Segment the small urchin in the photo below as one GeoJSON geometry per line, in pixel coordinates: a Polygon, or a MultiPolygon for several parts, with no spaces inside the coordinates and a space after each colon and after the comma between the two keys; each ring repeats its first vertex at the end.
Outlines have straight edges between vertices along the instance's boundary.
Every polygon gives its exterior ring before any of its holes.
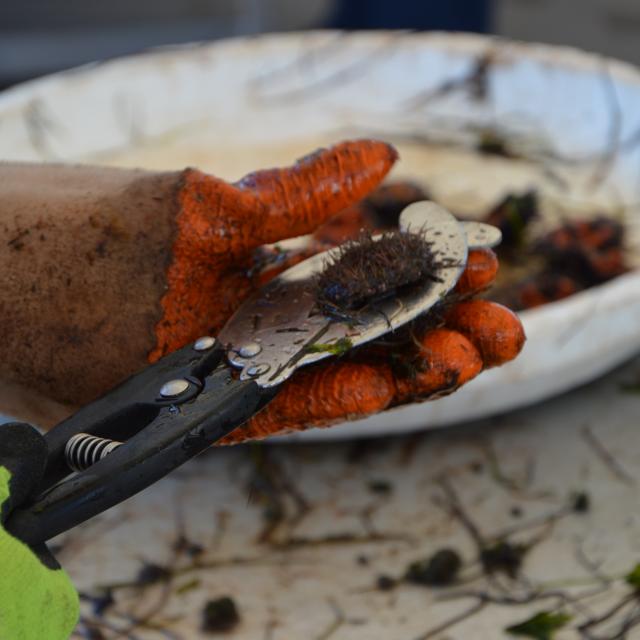
{"type": "Polygon", "coordinates": [[[369,231],[363,231],[357,239],[341,246],[337,253],[318,276],[315,283],[315,298],[322,311],[329,315],[353,313],[398,292],[406,287],[427,281],[439,282],[438,270],[442,266],[433,250],[433,244],[417,233],[395,231],[385,233],[375,239],[369,231]]]}

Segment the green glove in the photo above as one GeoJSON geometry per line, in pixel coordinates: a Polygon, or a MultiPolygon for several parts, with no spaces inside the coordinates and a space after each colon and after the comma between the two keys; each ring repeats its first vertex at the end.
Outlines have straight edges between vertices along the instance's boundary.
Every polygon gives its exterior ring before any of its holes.
{"type": "Polygon", "coordinates": [[[78,595],[66,573],[62,570],[44,544],[33,549],[8,533],[2,525],[13,509],[20,505],[39,484],[46,462],[46,445],[42,436],[29,425],[14,423],[0,426],[0,640],[66,640],[73,631],[79,616],[79,606],[78,595]]]}

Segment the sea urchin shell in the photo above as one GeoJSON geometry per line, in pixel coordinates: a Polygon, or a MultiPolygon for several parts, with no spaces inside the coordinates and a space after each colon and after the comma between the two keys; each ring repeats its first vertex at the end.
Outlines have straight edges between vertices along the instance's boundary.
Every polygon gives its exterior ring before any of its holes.
{"type": "Polygon", "coordinates": [[[376,239],[368,232],[363,232],[359,238],[342,246],[338,254],[319,275],[316,281],[316,300],[325,313],[345,312],[358,310],[371,303],[393,294],[403,287],[430,280],[435,282],[439,280],[437,273],[440,265],[432,249],[432,244],[416,233],[395,231],[386,233],[376,239]]]}

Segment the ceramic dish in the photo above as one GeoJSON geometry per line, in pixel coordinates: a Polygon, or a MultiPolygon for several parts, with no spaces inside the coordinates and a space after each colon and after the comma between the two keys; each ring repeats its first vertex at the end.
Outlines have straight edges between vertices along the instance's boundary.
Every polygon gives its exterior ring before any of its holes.
{"type": "MultiPolygon", "coordinates": [[[[0,95],[0,159],[66,161],[171,169],[192,165],[232,180],[253,169],[289,162],[315,148],[351,136],[375,136],[397,144],[402,158],[393,175],[425,183],[439,202],[466,215],[479,215],[504,192],[534,187],[542,194],[546,219],[598,212],[622,215],[628,228],[629,259],[635,267],[638,259],[636,218],[640,165],[640,73],[628,65],[565,48],[507,42],[479,36],[440,34],[314,32],[240,39],[157,50],[145,54],[92,65],[24,84],[0,95]],[[487,134],[505,141],[511,157],[481,155],[474,149],[487,134]]],[[[538,401],[590,381],[640,349],[640,273],[633,271],[606,284],[521,315],[529,339],[521,356],[509,365],[484,374],[453,396],[435,402],[408,406],[328,430],[311,430],[303,438],[339,438],[403,432],[479,418],[538,401]]]]}

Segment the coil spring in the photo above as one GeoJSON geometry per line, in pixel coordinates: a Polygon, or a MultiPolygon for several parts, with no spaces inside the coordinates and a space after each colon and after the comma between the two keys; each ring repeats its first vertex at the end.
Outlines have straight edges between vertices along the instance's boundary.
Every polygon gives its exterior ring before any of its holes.
{"type": "Polygon", "coordinates": [[[75,471],[82,471],[88,468],[112,452],[124,443],[102,438],[85,433],[78,433],[70,438],[66,444],[65,449],[65,456],[68,466],[75,471]]]}

